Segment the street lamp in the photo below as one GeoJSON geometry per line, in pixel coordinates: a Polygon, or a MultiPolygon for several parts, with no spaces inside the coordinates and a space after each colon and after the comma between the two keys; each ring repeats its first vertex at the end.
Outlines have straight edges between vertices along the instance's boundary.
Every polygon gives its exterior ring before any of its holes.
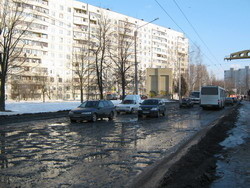
{"type": "Polygon", "coordinates": [[[179,39],[180,37],[183,41],[184,37],[182,37],[178,36],[177,39],[177,61],[179,69],[179,80],[178,78],[179,84],[178,83],[179,86],[178,91],[179,103],[181,103],[181,63],[180,58],[179,54],[180,56],[179,47],[179,39]]]}
{"type": "Polygon", "coordinates": [[[138,31],[137,33],[138,29],[139,29],[149,24],[150,23],[151,23],[159,19],[160,18],[155,18],[155,19],[151,21],[144,24],[137,28],[136,29],[134,32],[134,37],[135,43],[134,41],[135,48],[134,46],[135,52],[135,92],[134,90],[135,94],[138,94],[138,69],[137,54],[137,35],[138,31]]]}

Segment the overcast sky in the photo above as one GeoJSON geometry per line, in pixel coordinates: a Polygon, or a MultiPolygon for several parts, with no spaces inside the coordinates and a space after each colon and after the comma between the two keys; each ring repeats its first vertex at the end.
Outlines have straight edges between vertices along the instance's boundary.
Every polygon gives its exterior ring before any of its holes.
{"type": "Polygon", "coordinates": [[[224,57],[234,52],[250,49],[250,0],[80,0],[83,2],[103,8],[108,8],[116,12],[147,21],[150,21],[157,17],[161,18],[153,23],[176,30],[185,33],[187,38],[189,38],[191,47],[194,43],[202,49],[204,63],[208,66],[209,71],[213,71],[218,78],[222,79],[224,74],[223,71],[231,68],[229,67],[242,68],[250,65],[250,60],[242,60],[224,61],[224,57]],[[195,32],[185,18],[181,12],[180,9],[182,10],[186,17],[195,29],[195,32]],[[197,32],[200,37],[197,36],[196,32],[197,32]]]}

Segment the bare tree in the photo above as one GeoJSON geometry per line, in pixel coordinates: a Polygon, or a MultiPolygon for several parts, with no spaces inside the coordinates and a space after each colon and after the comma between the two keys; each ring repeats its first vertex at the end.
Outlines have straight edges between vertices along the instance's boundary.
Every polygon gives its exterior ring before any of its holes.
{"type": "Polygon", "coordinates": [[[112,37],[111,25],[107,17],[101,15],[97,22],[96,33],[95,37],[93,39],[90,51],[93,53],[94,57],[94,62],[95,66],[94,67],[96,75],[97,84],[99,92],[100,98],[101,99],[105,98],[104,97],[103,92],[104,94],[104,71],[106,67],[107,69],[108,55],[109,50],[111,43],[111,35],[112,37]]]}
{"type": "Polygon", "coordinates": [[[126,87],[129,82],[129,71],[133,64],[131,61],[131,57],[134,53],[132,51],[134,42],[133,37],[133,28],[135,25],[126,20],[124,21],[120,21],[119,24],[118,35],[116,35],[117,45],[119,46],[113,46],[115,49],[110,50],[110,57],[114,63],[115,65],[115,69],[117,72],[117,77],[118,75],[117,81],[119,79],[122,90],[122,97],[123,99],[126,93],[126,87]]]}
{"type": "Polygon", "coordinates": [[[23,22],[24,19],[23,14],[23,2],[19,1],[18,3],[13,0],[1,0],[0,3],[0,60],[0,111],[5,111],[5,86],[7,78],[8,72],[13,68],[19,65],[14,61],[21,55],[24,45],[22,42],[22,38],[25,34],[29,26],[29,24],[23,22]]]}
{"type": "Polygon", "coordinates": [[[76,75],[77,75],[78,79],[80,92],[81,102],[83,102],[83,94],[85,83],[87,80],[89,76],[91,70],[89,66],[88,59],[89,58],[88,53],[89,53],[87,48],[83,44],[81,48],[77,48],[80,50],[79,53],[74,54],[73,61],[73,70],[76,75]]]}
{"type": "Polygon", "coordinates": [[[189,82],[190,90],[192,91],[196,90],[200,90],[201,86],[210,84],[210,80],[209,73],[208,73],[206,65],[203,64],[203,60],[200,48],[198,46],[194,46],[196,47],[193,47],[193,54],[190,59],[189,76],[189,82]]]}

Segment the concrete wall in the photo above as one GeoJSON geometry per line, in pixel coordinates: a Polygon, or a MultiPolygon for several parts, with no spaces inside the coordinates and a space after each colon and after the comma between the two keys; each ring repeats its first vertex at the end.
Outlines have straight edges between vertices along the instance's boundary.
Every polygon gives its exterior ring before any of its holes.
{"type": "Polygon", "coordinates": [[[146,92],[148,96],[150,92],[150,91],[154,91],[159,94],[160,94],[161,96],[162,92],[166,92],[166,94],[172,94],[173,88],[172,73],[172,69],[168,68],[147,68],[146,71],[146,92]]]}

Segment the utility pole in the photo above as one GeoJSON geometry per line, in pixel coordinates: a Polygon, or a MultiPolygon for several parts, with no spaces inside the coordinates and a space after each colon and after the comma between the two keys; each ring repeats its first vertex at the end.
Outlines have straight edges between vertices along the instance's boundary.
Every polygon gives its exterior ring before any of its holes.
{"type": "Polygon", "coordinates": [[[139,26],[141,27],[136,28],[136,30],[134,32],[134,41],[135,47],[134,45],[135,53],[135,80],[134,85],[135,83],[135,89],[134,93],[137,94],[138,94],[138,69],[137,54],[137,37],[138,31],[137,33],[138,29],[139,29],[149,24],[150,23],[151,23],[159,19],[160,18],[155,18],[155,19],[149,22],[145,23],[146,24],[139,26]]]}

